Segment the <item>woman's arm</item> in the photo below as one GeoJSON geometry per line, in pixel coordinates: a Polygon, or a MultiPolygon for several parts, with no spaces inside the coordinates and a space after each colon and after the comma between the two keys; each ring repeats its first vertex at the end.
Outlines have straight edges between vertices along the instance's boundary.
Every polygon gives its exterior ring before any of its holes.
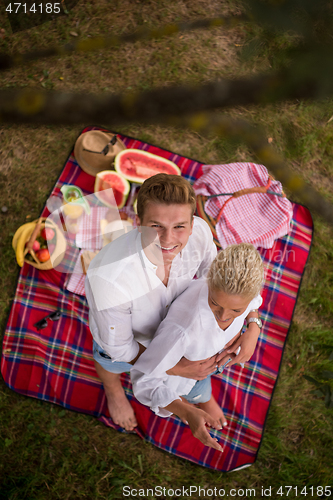
{"type": "Polygon", "coordinates": [[[260,332],[261,330],[259,326],[256,322],[249,322],[249,318],[254,318],[259,319],[258,310],[251,310],[246,318],[247,324],[247,328],[243,335],[237,335],[236,340],[232,339],[225,347],[225,350],[220,354],[224,356],[219,360],[219,366],[225,363],[227,359],[226,358],[232,354],[236,356],[225,365],[225,367],[229,367],[236,363],[244,363],[250,360],[255,350],[260,332]],[[235,354],[239,347],[241,348],[239,353],[235,354]]]}
{"type": "Polygon", "coordinates": [[[204,411],[181,399],[182,400],[176,400],[169,404],[165,409],[177,415],[184,423],[188,423],[194,437],[200,440],[204,445],[215,449],[222,452],[223,448],[218,443],[217,439],[211,437],[206,426],[212,427],[218,430],[222,429],[221,424],[207,413],[204,411]]]}

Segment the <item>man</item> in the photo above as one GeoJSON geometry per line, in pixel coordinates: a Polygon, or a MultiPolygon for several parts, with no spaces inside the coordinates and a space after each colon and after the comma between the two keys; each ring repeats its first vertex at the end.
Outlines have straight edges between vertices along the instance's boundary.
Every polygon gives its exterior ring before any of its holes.
{"type": "MultiPolygon", "coordinates": [[[[196,205],[194,192],[190,183],[180,176],[159,174],[146,180],[140,189],[137,204],[137,228],[122,236],[102,249],[89,265],[86,281],[86,295],[90,309],[89,318],[90,329],[94,340],[94,357],[96,370],[103,383],[106,394],[109,412],[114,422],[131,432],[137,424],[132,407],[126,397],[120,381],[119,374],[128,371],[151,341],[157,328],[166,315],[169,307],[174,299],[186,289],[195,275],[199,277],[206,275],[211,264],[217,253],[209,227],[202,219],[193,216],[196,205]]],[[[201,362],[189,362],[184,358],[167,373],[190,378],[203,379],[211,372],[217,362],[215,358],[201,362]]]]}

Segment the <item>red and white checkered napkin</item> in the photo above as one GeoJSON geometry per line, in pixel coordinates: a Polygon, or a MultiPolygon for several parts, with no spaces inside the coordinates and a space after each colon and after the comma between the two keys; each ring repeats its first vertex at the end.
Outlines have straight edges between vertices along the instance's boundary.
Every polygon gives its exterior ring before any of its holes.
{"type": "Polygon", "coordinates": [[[103,244],[101,229],[100,224],[101,219],[104,219],[108,210],[108,207],[92,207],[90,215],[84,214],[80,222],[80,227],[79,231],[76,235],[76,247],[89,250],[99,250],[102,248],[103,244]]]}
{"type": "MultiPolygon", "coordinates": [[[[104,219],[108,210],[108,207],[92,207],[90,214],[84,214],[80,222],[80,227],[79,231],[76,235],[75,243],[77,247],[86,250],[96,251],[101,249],[103,245],[100,223],[101,219],[104,219]]],[[[82,269],[81,258],[82,251],[81,251],[76,262],[74,269],[67,284],[66,288],[73,293],[85,296],[85,291],[84,286],[85,276],[82,269]]]]}
{"type": "MultiPolygon", "coordinates": [[[[253,193],[232,199],[225,207],[220,220],[216,225],[216,234],[223,249],[229,245],[244,242],[252,243],[256,247],[271,248],[275,240],[289,233],[293,210],[291,202],[286,198],[264,193],[253,193]]],[[[202,167],[204,173],[194,184],[195,193],[207,196],[220,193],[233,193],[242,189],[258,186],[266,186],[270,177],[265,166],[251,163],[232,163],[223,165],[206,165],[202,167]]],[[[205,205],[205,211],[216,220],[222,206],[231,196],[220,196],[209,199],[205,205]]],[[[268,190],[279,193],[283,192],[281,182],[273,180],[268,190]]]]}
{"type": "MultiPolygon", "coordinates": [[[[101,232],[100,221],[106,217],[106,214],[109,209],[108,207],[92,207],[89,215],[85,213],[80,222],[80,228],[75,240],[76,247],[86,250],[94,251],[102,249],[103,245],[102,233],[101,232]]],[[[85,295],[85,291],[84,286],[85,276],[82,269],[81,258],[82,251],[81,251],[76,262],[74,269],[66,287],[70,291],[76,294],[85,295]]],[[[131,218],[133,222],[133,227],[136,227],[135,218],[135,214],[132,207],[124,207],[118,211],[121,212],[125,212],[129,218],[131,218]]]]}
{"type": "MultiPolygon", "coordinates": [[[[108,211],[108,207],[92,207],[90,214],[84,214],[80,222],[79,232],[76,234],[75,241],[76,246],[84,250],[90,250],[94,251],[102,249],[103,243],[100,224],[101,219],[105,218],[106,212],[108,211]]],[[[66,287],[71,292],[80,295],[85,295],[85,291],[84,286],[85,276],[82,269],[81,259],[82,251],[80,251],[74,268],[66,287]]]]}
{"type": "Polygon", "coordinates": [[[85,276],[83,272],[81,261],[81,256],[83,252],[83,250],[80,252],[78,257],[73,271],[67,284],[66,288],[71,292],[76,294],[85,296],[85,289],[84,284],[85,280],[85,276]]]}

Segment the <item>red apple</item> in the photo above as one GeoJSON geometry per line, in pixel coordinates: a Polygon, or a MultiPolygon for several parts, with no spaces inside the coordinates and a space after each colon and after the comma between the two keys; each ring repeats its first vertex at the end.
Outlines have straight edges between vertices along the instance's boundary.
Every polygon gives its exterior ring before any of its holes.
{"type": "Polygon", "coordinates": [[[39,250],[40,250],[40,244],[36,239],[35,242],[34,241],[32,249],[36,252],[39,250]]]}
{"type": "Polygon", "coordinates": [[[44,227],[41,232],[41,236],[44,240],[48,240],[49,241],[53,239],[55,235],[55,231],[52,228],[44,227]]]}
{"type": "Polygon", "coordinates": [[[48,261],[50,258],[50,254],[48,250],[46,249],[40,249],[36,254],[37,257],[39,261],[43,263],[44,262],[48,261]]]}
{"type": "MultiPolygon", "coordinates": [[[[40,249],[40,245],[39,241],[35,240],[33,244],[32,249],[33,250],[36,252],[40,249]]],[[[28,243],[28,240],[25,244],[26,247],[28,243]]]]}

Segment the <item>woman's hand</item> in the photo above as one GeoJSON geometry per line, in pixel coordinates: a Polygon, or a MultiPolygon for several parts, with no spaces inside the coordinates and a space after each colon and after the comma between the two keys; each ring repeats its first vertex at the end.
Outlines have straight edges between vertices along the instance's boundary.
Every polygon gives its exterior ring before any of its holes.
{"type": "Polygon", "coordinates": [[[221,424],[207,413],[199,408],[191,407],[186,419],[194,437],[198,439],[206,446],[211,447],[219,451],[223,452],[223,448],[219,445],[217,439],[211,437],[208,430],[206,426],[221,430],[222,428],[221,424]]]}
{"type": "Polygon", "coordinates": [[[220,422],[216,419],[215,419],[206,412],[189,403],[185,400],[181,399],[182,400],[176,400],[165,407],[167,410],[177,415],[184,423],[188,424],[192,432],[193,436],[200,440],[204,445],[215,449],[222,452],[223,448],[218,443],[217,439],[211,437],[206,426],[220,430],[223,428],[220,422]]]}
{"type": "Polygon", "coordinates": [[[229,367],[236,363],[244,363],[250,360],[255,350],[260,331],[259,327],[254,323],[250,323],[246,331],[240,336],[230,345],[227,344],[225,349],[223,352],[224,356],[221,362],[226,360],[226,355],[231,355],[230,357],[234,356],[232,360],[225,367],[229,367]],[[239,354],[235,354],[239,347],[241,348],[239,354]]]}

